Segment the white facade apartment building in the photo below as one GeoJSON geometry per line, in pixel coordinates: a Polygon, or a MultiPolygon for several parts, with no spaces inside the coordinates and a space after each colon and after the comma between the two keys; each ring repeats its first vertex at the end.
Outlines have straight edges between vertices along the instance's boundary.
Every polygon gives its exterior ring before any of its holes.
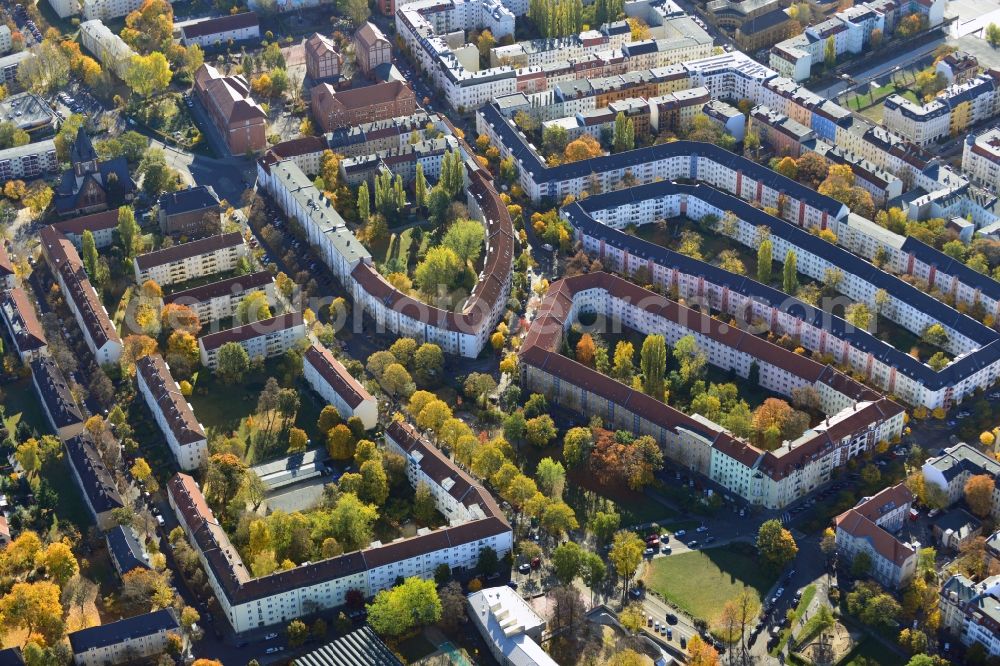
{"type": "Polygon", "coordinates": [[[620,49],[612,48],[610,38],[602,51],[595,48],[605,39],[594,39],[588,32],[575,39],[567,50],[567,42],[551,40],[546,48],[537,44],[521,45],[519,59],[527,63],[544,63],[518,68],[503,64],[484,70],[470,71],[441,36],[453,31],[489,28],[497,39],[514,33],[514,15],[519,13],[521,3],[516,7],[507,3],[508,9],[494,0],[448,0],[446,4],[433,0],[420,0],[398,7],[396,14],[397,31],[421,68],[432,80],[450,106],[456,109],[476,108],[500,96],[531,87],[536,79],[543,82],[541,90],[555,82],[545,72],[554,65],[566,62],[565,79],[577,78],[571,62],[582,60],[604,63],[621,72],[668,65],[682,60],[706,57],[712,53],[712,38],[686,16],[665,17],[663,29],[670,38],[623,44],[620,49]]]}
{"type": "Polygon", "coordinates": [[[960,83],[954,84],[937,94],[935,98],[923,104],[916,104],[898,95],[891,95],[885,100],[883,119],[884,126],[923,147],[940,140],[959,135],[972,126],[994,117],[1000,112],[1000,69],[992,69],[981,75],[960,83]]]}
{"type": "Polygon", "coordinates": [[[40,234],[43,252],[61,288],[67,304],[73,313],[89,347],[99,365],[118,363],[122,350],[122,343],[117,331],[93,286],[88,279],[81,260],[74,246],[65,236],[49,226],[43,228],[40,234]]]}
{"type": "Polygon", "coordinates": [[[997,334],[969,317],[956,316],[953,310],[930,295],[882,271],[873,270],[864,260],[713,188],[660,182],[589,198],[563,208],[562,213],[574,227],[584,250],[611,269],[630,274],[641,267],[648,269],[651,281],[686,299],[703,299],[719,311],[778,333],[788,333],[804,348],[829,357],[907,402],[932,407],[947,404],[994,382],[1000,374],[997,334]],[[619,231],[625,227],[685,215],[697,220],[710,213],[721,218],[730,211],[737,215],[736,241],[755,247],[759,226],[769,230],[775,260],[781,261],[789,249],[797,252],[797,270],[821,280],[827,268],[836,267],[844,276],[839,290],[854,300],[874,305],[875,292],[883,288],[890,297],[882,314],[916,333],[932,323],[942,323],[957,342],[947,348],[963,355],[941,374],[866,332],[849,326],[838,317],[798,301],[782,292],[619,231]]]}
{"type": "Polygon", "coordinates": [[[269,155],[258,161],[258,180],[288,216],[297,219],[304,229],[310,243],[344,286],[352,292],[356,305],[373,316],[378,332],[387,331],[440,345],[445,352],[475,358],[483,348],[493,328],[503,313],[511,287],[514,244],[513,226],[506,207],[482,170],[476,169],[468,178],[467,199],[469,209],[486,227],[486,250],[482,275],[460,311],[454,312],[419,301],[393,287],[374,268],[370,254],[347,227],[328,199],[322,196],[294,160],[275,161],[274,156],[269,155]]]}
{"type": "Polygon", "coordinates": [[[233,317],[242,301],[253,293],[264,292],[268,306],[273,307],[276,303],[274,282],[269,272],[260,271],[247,275],[237,276],[209,284],[170,294],[164,297],[164,305],[173,304],[184,305],[192,309],[203,324],[233,317]]]}
{"type": "Polygon", "coordinates": [[[204,428],[197,420],[190,405],[182,394],[165,361],[158,353],[138,359],[136,363],[136,375],[137,385],[179,466],[184,470],[198,469],[208,459],[207,440],[204,428]]]}
{"type": "Polygon", "coordinates": [[[55,173],[59,166],[53,139],[46,139],[41,141],[11,148],[0,150],[0,184],[14,179],[28,180],[55,173]]]}
{"type": "Polygon", "coordinates": [[[871,562],[870,575],[885,587],[900,589],[914,574],[917,560],[917,549],[909,543],[901,541],[892,535],[904,525],[914,497],[905,484],[900,483],[861,501],[857,506],[842,513],[835,518],[837,551],[840,556],[851,562],[861,553],[867,554],[871,562]]]}
{"type": "Polygon", "coordinates": [[[81,5],[80,0],[48,0],[51,7],[60,18],[65,19],[80,15],[81,11],[81,5]]]}
{"type": "Polygon", "coordinates": [[[174,609],[168,608],[69,633],[68,637],[73,653],[74,663],[78,666],[103,666],[132,663],[167,652],[169,634],[184,638],[174,609]]]}
{"type": "Polygon", "coordinates": [[[327,266],[343,284],[348,284],[348,276],[359,263],[371,260],[371,255],[355,237],[328,198],[322,195],[294,160],[272,162],[266,158],[258,161],[258,181],[273,198],[288,217],[296,219],[305,231],[308,240],[327,266]]]}
{"type": "Polygon", "coordinates": [[[134,258],[133,265],[136,281],[140,285],[151,279],[158,285],[163,286],[184,282],[192,279],[236,269],[240,260],[248,258],[249,251],[240,232],[230,232],[180,244],[164,249],[140,255],[134,258]]]}
{"type": "Polygon", "coordinates": [[[942,627],[948,635],[958,638],[967,648],[979,642],[990,657],[1000,656],[1000,576],[992,575],[976,583],[962,574],[957,574],[950,577],[942,586],[940,597],[942,627]]]}
{"type": "Polygon", "coordinates": [[[230,342],[238,344],[244,348],[250,358],[269,358],[280,355],[299,344],[307,335],[301,312],[292,312],[203,336],[199,340],[200,358],[203,366],[214,369],[217,367],[218,353],[221,347],[230,342]]]}
{"type": "MultiPolygon", "coordinates": [[[[131,65],[131,58],[136,54],[119,36],[115,34],[99,19],[87,20],[80,24],[80,38],[82,46],[94,56],[103,67],[115,73],[122,80],[131,65]]],[[[120,15],[124,15],[139,7],[139,2],[136,6],[120,15]]]]}
{"type": "MultiPolygon", "coordinates": [[[[948,498],[949,504],[953,504],[964,498],[964,486],[971,476],[987,475],[1000,480],[1000,463],[969,445],[962,443],[945,449],[939,456],[927,459],[922,468],[922,473],[926,483],[932,483],[944,491],[948,498]]],[[[1000,515],[1000,483],[993,493],[991,514],[995,518],[1000,515]]]]}
{"type": "Polygon", "coordinates": [[[608,427],[654,437],[668,458],[707,476],[750,502],[773,508],[781,508],[829,480],[833,470],[873,447],[879,441],[889,441],[901,433],[904,421],[902,408],[834,370],[690,309],[605,272],[564,279],[551,288],[519,352],[527,386],[569,409],[601,417],[608,427]],[[793,442],[783,442],[777,450],[767,453],[729,435],[722,427],[699,415],[689,416],[559,354],[564,328],[576,321],[581,312],[592,313],[642,333],[660,333],[672,344],[685,335],[692,335],[711,364],[746,378],[757,363],[762,387],[786,394],[801,386],[817,386],[826,412],[832,415],[793,442]]]}
{"type": "Polygon", "coordinates": [[[143,4],[143,0],[82,0],[82,17],[84,21],[113,19],[123,17],[140,8],[143,4]]]}
{"type": "Polygon", "coordinates": [[[490,547],[502,558],[512,550],[512,530],[490,494],[424,440],[408,425],[393,422],[387,430],[386,447],[407,451],[408,464],[420,466],[427,478],[449,486],[449,495],[464,505],[472,518],[436,530],[420,529],[415,537],[399,539],[385,545],[376,541],[366,548],[258,578],[253,578],[212,513],[195,481],[187,475],[177,474],[168,484],[168,498],[183,529],[198,553],[220,606],[237,633],[271,625],[282,624],[308,613],[343,605],[349,591],[358,590],[367,598],[394,585],[398,577],[418,576],[432,580],[435,569],[443,563],[458,573],[471,570],[477,565],[481,550],[490,547]]]}
{"type": "Polygon", "coordinates": [[[970,179],[982,186],[996,188],[1000,183],[1000,129],[994,128],[983,133],[978,136],[970,135],[966,138],[963,151],[962,170],[970,179]]]}
{"type": "Polygon", "coordinates": [[[332,354],[329,350],[315,342],[305,353],[303,361],[303,376],[312,388],[328,403],[335,407],[344,420],[357,416],[367,430],[373,429],[378,423],[378,401],[346,369],[332,354]]]}

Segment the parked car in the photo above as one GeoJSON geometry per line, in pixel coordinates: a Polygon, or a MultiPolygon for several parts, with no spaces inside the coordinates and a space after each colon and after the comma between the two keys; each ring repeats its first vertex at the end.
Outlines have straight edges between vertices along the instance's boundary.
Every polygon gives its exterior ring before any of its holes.
{"type": "Polygon", "coordinates": [[[672,613],[667,613],[665,617],[667,623],[671,625],[675,625],[678,623],[678,619],[676,615],[672,613]]]}
{"type": "Polygon", "coordinates": [[[540,568],[541,561],[539,557],[536,557],[532,559],[530,564],[531,568],[536,570],[540,568]]]}
{"type": "Polygon", "coordinates": [[[279,634],[275,632],[270,632],[272,633],[269,633],[264,636],[264,640],[267,641],[272,640],[278,638],[279,634]]]}
{"type": "Polygon", "coordinates": [[[531,572],[531,567],[529,563],[524,563],[518,566],[518,572],[522,574],[527,574],[531,572]]]}

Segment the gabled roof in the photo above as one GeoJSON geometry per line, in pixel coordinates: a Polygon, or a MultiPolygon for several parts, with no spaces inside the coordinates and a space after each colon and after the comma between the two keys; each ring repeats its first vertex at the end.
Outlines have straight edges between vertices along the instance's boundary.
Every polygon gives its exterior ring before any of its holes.
{"type": "Polygon", "coordinates": [[[70,462],[74,468],[82,484],[82,489],[94,511],[99,515],[125,506],[112,476],[94,445],[84,433],[64,440],[64,444],[70,462]]]}
{"type": "Polygon", "coordinates": [[[136,371],[150,391],[155,402],[155,407],[163,416],[177,442],[181,445],[197,443],[206,440],[205,431],[195,416],[192,409],[185,398],[180,392],[163,358],[158,354],[151,354],[136,361],[136,371]]]}
{"type": "Polygon", "coordinates": [[[335,359],[330,351],[318,343],[313,343],[305,353],[303,361],[313,367],[317,372],[344,401],[348,405],[353,409],[363,403],[374,399],[358,380],[353,377],[340,362],[335,359]]]}
{"type": "Polygon", "coordinates": [[[179,625],[174,609],[164,609],[71,633],[67,635],[75,655],[82,655],[87,651],[120,644],[146,636],[152,636],[161,632],[178,631],[179,625]]]}
{"type": "Polygon", "coordinates": [[[229,14],[222,16],[203,19],[184,25],[181,29],[185,38],[189,39],[214,35],[220,33],[259,26],[259,19],[256,13],[251,11],[234,14],[229,14]]]}
{"type": "Polygon", "coordinates": [[[303,325],[302,312],[290,312],[284,314],[203,336],[199,340],[200,345],[207,351],[214,350],[229,342],[243,342],[258,337],[303,325]]]}
{"type": "Polygon", "coordinates": [[[189,187],[169,193],[164,193],[159,199],[160,209],[170,216],[213,207],[219,205],[219,200],[212,186],[200,186],[189,187]]]}
{"type": "Polygon", "coordinates": [[[70,161],[74,164],[84,162],[97,160],[97,155],[90,138],[83,126],[79,127],[75,140],[71,145],[70,156],[70,161]]]}
{"type": "Polygon", "coordinates": [[[36,386],[41,394],[41,398],[48,413],[52,418],[57,428],[61,428],[82,422],[83,415],[78,406],[60,369],[52,359],[46,356],[41,356],[32,360],[30,364],[33,379],[36,386]]]}
{"type": "Polygon", "coordinates": [[[47,344],[44,332],[26,292],[20,288],[14,288],[3,292],[0,296],[0,308],[6,321],[10,324],[18,349],[23,352],[42,348],[47,344]]]}
{"type": "Polygon", "coordinates": [[[146,270],[190,258],[230,248],[243,246],[244,240],[239,232],[222,233],[181,244],[173,245],[171,247],[139,255],[134,259],[139,270],[146,270]]]}

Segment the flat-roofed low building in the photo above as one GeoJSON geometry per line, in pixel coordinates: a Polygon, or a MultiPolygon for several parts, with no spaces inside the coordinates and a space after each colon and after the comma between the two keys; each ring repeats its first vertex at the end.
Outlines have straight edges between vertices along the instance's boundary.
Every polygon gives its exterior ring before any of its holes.
{"type": "Polygon", "coordinates": [[[118,220],[118,209],[107,210],[77,217],[52,224],[53,228],[66,236],[78,250],[82,250],[82,239],[84,231],[90,231],[94,238],[95,247],[99,250],[112,246],[114,242],[114,232],[117,228],[118,220]]]}
{"type": "Polygon", "coordinates": [[[293,312],[203,336],[198,340],[202,365],[213,369],[217,367],[219,350],[227,343],[236,343],[243,347],[250,358],[270,358],[282,354],[295,346],[307,336],[301,312],[293,312]]]}
{"type": "Polygon", "coordinates": [[[507,586],[500,586],[480,590],[468,596],[468,614],[488,646],[494,658],[503,666],[556,666],[556,662],[540,646],[546,623],[516,591],[507,586]]]}
{"type": "Polygon", "coordinates": [[[171,633],[183,637],[175,611],[171,608],[131,617],[114,622],[70,633],[67,637],[73,650],[74,662],[77,666],[105,666],[117,664],[134,663],[165,653],[168,645],[168,637],[171,633]]]}
{"type": "Polygon", "coordinates": [[[29,132],[29,133],[50,128],[57,122],[58,117],[50,105],[32,92],[21,92],[0,101],[0,120],[12,123],[19,129],[29,132]]]}
{"type": "Polygon", "coordinates": [[[296,666],[344,666],[350,664],[363,664],[367,666],[404,666],[393,652],[375,633],[367,624],[339,638],[295,659],[296,666]]]}
{"type": "MultiPolygon", "coordinates": [[[[62,440],[74,478],[81,491],[87,508],[99,529],[106,531],[117,525],[112,513],[125,505],[118,490],[113,477],[87,433],[81,432],[71,437],[62,440]]],[[[106,437],[111,437],[110,433],[105,433],[106,437]]]]}
{"type": "Polygon", "coordinates": [[[158,217],[162,233],[171,235],[180,234],[187,236],[201,236],[221,233],[221,207],[219,199],[212,187],[199,185],[164,194],[160,196],[158,217]]]}
{"type": "Polygon", "coordinates": [[[325,400],[336,408],[344,420],[356,415],[362,422],[366,430],[374,429],[378,420],[378,402],[364,387],[327,349],[316,342],[306,351],[303,361],[303,376],[313,389],[325,400]]]}
{"type": "Polygon", "coordinates": [[[270,273],[265,270],[247,275],[241,275],[185,290],[172,293],[164,297],[164,304],[174,304],[187,306],[197,314],[203,326],[211,322],[234,317],[240,303],[249,295],[258,292],[264,292],[269,307],[275,304],[275,294],[274,281],[270,273]]]}
{"type": "Polygon", "coordinates": [[[184,22],[179,26],[180,38],[181,43],[185,46],[196,44],[202,47],[215,47],[227,45],[229,41],[240,42],[255,40],[260,40],[260,22],[257,14],[252,11],[248,11],[217,17],[213,17],[184,22]]]}
{"type": "Polygon", "coordinates": [[[20,359],[24,363],[48,353],[47,342],[33,305],[24,289],[15,288],[3,291],[0,295],[0,315],[3,319],[9,336],[20,359]]]}
{"type": "Polygon", "coordinates": [[[189,280],[236,269],[239,261],[248,257],[249,251],[239,231],[216,235],[137,256],[133,261],[136,280],[139,285],[150,279],[162,286],[180,283],[189,280]]]}
{"type": "Polygon", "coordinates": [[[207,460],[207,440],[204,428],[197,420],[190,405],[182,394],[170,371],[169,367],[160,354],[153,354],[139,359],[136,363],[136,380],[139,391],[143,396],[168,444],[179,466],[186,470],[196,469],[207,460]]]}
{"type": "Polygon", "coordinates": [[[0,150],[0,184],[15,179],[26,180],[33,179],[57,172],[58,166],[54,141],[49,139],[37,142],[0,150]]]}

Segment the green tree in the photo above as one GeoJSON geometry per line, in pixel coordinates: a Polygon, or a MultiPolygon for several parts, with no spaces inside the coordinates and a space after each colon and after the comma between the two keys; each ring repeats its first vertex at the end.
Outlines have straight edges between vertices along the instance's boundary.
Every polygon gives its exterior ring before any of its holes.
{"type": "Polygon", "coordinates": [[[788,250],[783,267],[783,289],[787,295],[794,295],[797,290],[799,284],[797,274],[797,258],[794,250],[788,250]]]}
{"type": "Polygon", "coordinates": [[[145,99],[154,93],[162,92],[168,87],[172,76],[169,64],[163,53],[155,51],[147,55],[133,55],[124,75],[124,80],[133,93],[145,99]]]}
{"type": "Polygon", "coordinates": [[[667,353],[665,340],[662,335],[648,335],[645,339],[640,352],[640,367],[642,374],[643,391],[648,395],[659,400],[664,400],[664,381],[667,353]]]}
{"type": "Polygon", "coordinates": [[[442,240],[442,244],[453,251],[463,265],[470,261],[475,262],[481,254],[485,237],[485,230],[479,222],[472,220],[456,220],[449,228],[442,240]]]}
{"type": "Polygon", "coordinates": [[[434,582],[416,577],[407,578],[402,584],[388,590],[382,590],[376,595],[372,603],[367,606],[369,623],[376,632],[384,636],[391,637],[403,635],[418,627],[436,623],[441,619],[442,607],[434,582]]]}
{"type": "Polygon", "coordinates": [[[138,170],[142,177],[142,187],[144,192],[151,197],[156,198],[162,193],[175,191],[178,186],[178,174],[167,165],[164,151],[158,148],[152,148],[147,151],[140,164],[138,170]]]}
{"type": "Polygon", "coordinates": [[[367,546],[371,542],[372,532],[372,527],[378,518],[378,512],[375,506],[362,502],[354,493],[340,493],[340,495],[329,514],[329,526],[331,535],[341,544],[346,552],[354,551],[367,546]]]}
{"type": "Polygon", "coordinates": [[[798,552],[798,547],[791,533],[783,527],[780,521],[776,519],[765,521],[759,528],[756,543],[758,551],[763,561],[768,565],[776,569],[780,569],[794,559],[798,552]]]}
{"type": "Polygon", "coordinates": [[[130,206],[123,206],[118,209],[118,216],[117,231],[123,253],[126,259],[132,259],[136,253],[140,230],[130,206]]]}
{"type": "Polygon", "coordinates": [[[250,367],[250,358],[243,346],[235,342],[227,342],[220,347],[217,356],[217,372],[225,384],[240,384],[250,367]]]}
{"type": "Polygon", "coordinates": [[[438,295],[440,291],[448,292],[454,287],[458,277],[462,274],[464,264],[463,264],[454,250],[449,247],[439,246],[429,250],[424,260],[417,265],[414,274],[415,282],[422,293],[429,297],[438,295]]]}
{"type": "Polygon", "coordinates": [[[827,38],[824,49],[824,60],[827,68],[832,68],[836,63],[836,47],[834,37],[827,38]]]}
{"type": "Polygon", "coordinates": [[[415,198],[415,203],[418,207],[422,207],[426,205],[428,193],[427,182],[424,173],[422,163],[418,162],[416,168],[416,172],[414,184],[415,198]]]}
{"type": "Polygon", "coordinates": [[[759,244],[757,257],[758,261],[757,270],[757,281],[763,284],[770,284],[772,269],[773,252],[772,247],[772,242],[769,238],[764,240],[759,244]]]}
{"type": "Polygon", "coordinates": [[[560,499],[565,485],[566,473],[562,464],[554,460],[550,457],[546,457],[540,460],[536,468],[535,475],[539,490],[549,497],[555,499],[560,499]]]}
{"type": "Polygon", "coordinates": [[[608,557],[622,581],[623,589],[623,599],[626,597],[631,580],[642,559],[643,553],[646,546],[640,537],[632,531],[622,530],[614,535],[608,557]]]}
{"type": "Polygon", "coordinates": [[[357,206],[360,221],[367,223],[369,221],[370,213],[370,195],[368,186],[366,181],[363,181],[358,188],[357,197],[357,206]]]}
{"type": "Polygon", "coordinates": [[[631,118],[627,118],[623,112],[619,111],[615,119],[613,130],[613,149],[616,153],[634,149],[635,145],[635,133],[634,124],[631,118]]]}
{"type": "Polygon", "coordinates": [[[577,543],[569,541],[560,545],[552,552],[551,561],[556,578],[562,585],[569,585],[581,573],[584,551],[577,543]]]}
{"type": "Polygon", "coordinates": [[[994,23],[990,23],[985,30],[986,41],[990,44],[991,47],[996,48],[1000,43],[1000,26],[994,23]]]}
{"type": "Polygon", "coordinates": [[[98,254],[94,237],[92,232],[88,229],[83,231],[81,243],[82,245],[82,258],[85,269],[89,277],[93,280],[97,272],[99,255],[98,254]]]}

